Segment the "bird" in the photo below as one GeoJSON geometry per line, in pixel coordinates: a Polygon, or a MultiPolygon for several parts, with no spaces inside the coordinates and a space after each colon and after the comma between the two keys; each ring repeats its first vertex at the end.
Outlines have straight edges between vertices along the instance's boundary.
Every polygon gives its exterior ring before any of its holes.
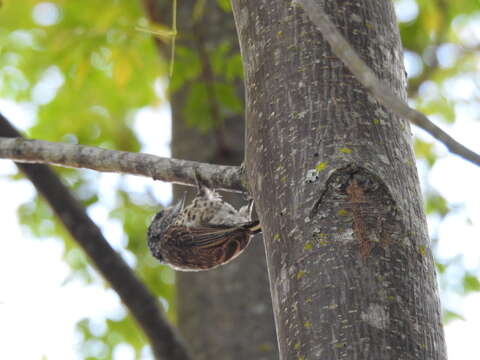
{"type": "Polygon", "coordinates": [[[261,232],[261,227],[258,220],[251,221],[251,210],[253,202],[237,210],[227,202],[214,190],[206,186],[195,171],[197,187],[197,193],[190,205],[185,206],[186,195],[177,204],[161,210],[155,215],[148,229],[148,246],[153,256],[161,262],[178,271],[198,271],[209,270],[225,264],[236,258],[245,250],[254,234],[261,232]]]}

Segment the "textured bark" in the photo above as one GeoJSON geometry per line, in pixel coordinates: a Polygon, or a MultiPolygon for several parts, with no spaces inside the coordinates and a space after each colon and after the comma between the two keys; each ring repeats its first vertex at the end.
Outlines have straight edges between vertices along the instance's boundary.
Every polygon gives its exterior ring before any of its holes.
{"type": "MultiPolygon", "coordinates": [[[[244,64],[247,92],[247,172],[266,240],[267,258],[281,359],[446,359],[434,265],[421,200],[409,125],[378,104],[334,55],[302,10],[287,1],[232,0],[244,64]]],[[[366,0],[361,2],[325,0],[325,10],[350,43],[381,79],[402,98],[406,97],[402,50],[392,2],[380,0],[366,0]]]]}
{"type": "MultiPolygon", "coordinates": [[[[178,301],[178,322],[180,330],[186,338],[197,360],[208,359],[236,360],[253,359],[278,359],[275,332],[263,243],[261,236],[256,236],[244,254],[230,264],[215,270],[199,273],[177,273],[178,301]]],[[[218,104],[212,91],[208,94],[210,111],[216,125],[212,131],[204,133],[186,124],[187,120],[183,114],[189,83],[170,96],[173,116],[172,156],[180,158],[219,164],[239,165],[243,161],[244,135],[244,122],[242,117],[236,116],[221,119],[218,104]]],[[[234,42],[234,48],[238,48],[233,20],[232,16],[219,10],[214,1],[206,2],[205,15],[195,24],[192,19],[192,9],[196,2],[192,0],[183,0],[178,2],[178,11],[177,22],[179,29],[179,37],[176,43],[197,51],[198,55],[202,62],[202,75],[193,81],[212,82],[213,76],[208,60],[209,52],[225,39],[234,42]]],[[[170,8],[165,6],[165,2],[145,0],[150,16],[164,23],[169,23],[170,8]]],[[[225,193],[225,198],[237,207],[246,201],[241,196],[225,193]]],[[[238,83],[238,94],[243,97],[243,85],[238,83]]],[[[182,195],[184,189],[175,189],[175,196],[182,195]]]]}
{"type": "Polygon", "coordinates": [[[428,133],[438,141],[443,143],[449,151],[480,167],[480,155],[469,149],[457,141],[439,127],[429,120],[427,116],[411,107],[405,101],[401,99],[383,82],[378,79],[374,73],[362,59],[357,55],[355,51],[343,37],[336,27],[330,20],[328,16],[323,10],[323,3],[316,0],[294,0],[298,5],[302,7],[312,22],[320,31],[330,46],[333,53],[339,57],[342,61],[355,76],[358,81],[385,107],[397,115],[408,120],[428,133]]]}

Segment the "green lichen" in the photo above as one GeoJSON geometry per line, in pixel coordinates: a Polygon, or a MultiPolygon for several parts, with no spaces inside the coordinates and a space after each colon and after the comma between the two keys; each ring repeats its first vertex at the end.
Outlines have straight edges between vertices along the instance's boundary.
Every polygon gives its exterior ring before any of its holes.
{"type": "Polygon", "coordinates": [[[308,251],[313,249],[313,245],[312,242],[307,242],[304,246],[304,250],[308,251]]]}
{"type": "Polygon", "coordinates": [[[296,279],[299,280],[305,275],[305,271],[303,270],[299,270],[301,271],[298,271],[296,275],[296,279]]]}
{"type": "Polygon", "coordinates": [[[258,346],[258,350],[263,353],[266,353],[271,352],[272,348],[272,345],[268,343],[263,343],[258,346]]]}
{"type": "Polygon", "coordinates": [[[339,149],[340,152],[345,154],[349,154],[352,153],[352,150],[346,147],[343,147],[339,149]]]}
{"type": "Polygon", "coordinates": [[[306,303],[312,303],[312,301],[313,301],[311,297],[307,297],[305,300],[306,303]]]}
{"type": "Polygon", "coordinates": [[[379,125],[381,123],[380,119],[373,119],[373,124],[375,125],[379,125]]]}
{"type": "Polygon", "coordinates": [[[334,348],[338,349],[342,348],[346,346],[346,343],[342,342],[343,343],[338,343],[334,344],[334,348]]]}
{"type": "Polygon", "coordinates": [[[315,239],[317,239],[317,243],[321,246],[327,245],[328,241],[328,234],[324,233],[317,233],[313,236],[315,236],[315,239]]]}
{"type": "Polygon", "coordinates": [[[315,167],[315,170],[316,168],[317,172],[321,172],[321,171],[325,170],[326,166],[327,168],[328,162],[319,162],[315,167]]]}
{"type": "Polygon", "coordinates": [[[347,216],[349,214],[347,210],[343,209],[341,209],[338,211],[338,215],[341,216],[347,216]]]}
{"type": "Polygon", "coordinates": [[[308,329],[312,327],[312,322],[310,321],[305,321],[303,325],[304,325],[304,327],[308,329]]]}
{"type": "Polygon", "coordinates": [[[280,239],[280,233],[279,235],[278,233],[274,235],[273,238],[274,241],[279,241],[280,239]]]}
{"type": "Polygon", "coordinates": [[[300,351],[301,345],[300,343],[296,343],[294,346],[294,349],[298,351],[299,349],[300,351]]]}
{"type": "Polygon", "coordinates": [[[280,181],[284,183],[287,181],[287,176],[284,176],[280,178],[280,181]]]}
{"type": "Polygon", "coordinates": [[[427,255],[427,251],[426,247],[422,245],[423,246],[419,246],[419,250],[422,255],[422,256],[426,256],[427,255]]]}

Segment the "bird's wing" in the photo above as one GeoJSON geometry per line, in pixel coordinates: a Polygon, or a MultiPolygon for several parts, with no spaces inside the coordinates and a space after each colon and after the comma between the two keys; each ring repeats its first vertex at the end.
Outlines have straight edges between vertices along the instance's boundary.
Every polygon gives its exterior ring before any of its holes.
{"type": "Polygon", "coordinates": [[[239,234],[245,231],[243,228],[236,226],[233,227],[226,225],[208,224],[205,225],[187,228],[183,226],[171,226],[169,229],[169,237],[178,244],[176,244],[177,246],[187,248],[191,247],[204,248],[209,248],[223,245],[225,241],[238,233],[239,234]]]}
{"type": "Polygon", "coordinates": [[[197,227],[193,227],[189,229],[192,235],[189,245],[198,247],[203,248],[209,248],[223,245],[227,239],[236,233],[244,232],[243,228],[236,226],[233,227],[226,225],[208,224],[201,226],[197,227]]]}
{"type": "Polygon", "coordinates": [[[246,231],[251,230],[252,234],[257,233],[258,221],[253,221],[233,226],[232,225],[216,224],[207,224],[187,228],[183,226],[171,226],[169,230],[173,240],[174,238],[178,242],[178,246],[189,247],[208,248],[222,246],[226,240],[232,239],[241,234],[245,234],[246,231]]]}

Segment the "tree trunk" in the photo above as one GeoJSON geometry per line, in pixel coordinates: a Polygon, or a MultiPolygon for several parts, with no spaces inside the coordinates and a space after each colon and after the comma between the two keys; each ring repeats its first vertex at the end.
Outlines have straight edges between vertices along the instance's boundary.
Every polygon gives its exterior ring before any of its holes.
{"type": "MultiPolygon", "coordinates": [[[[422,204],[409,124],[393,115],[370,96],[336,57],[300,8],[291,5],[291,1],[232,0],[242,53],[247,91],[247,173],[266,239],[267,259],[281,359],[445,359],[446,355],[434,266],[422,204]]],[[[350,1],[327,0],[325,10],[347,39],[383,81],[387,82],[400,97],[406,97],[402,50],[392,2],[380,0],[350,1]]]]}
{"type": "MultiPolygon", "coordinates": [[[[243,255],[228,265],[211,271],[198,273],[177,273],[178,326],[188,341],[196,360],[209,359],[236,360],[253,359],[278,359],[278,354],[263,242],[261,236],[257,236],[243,255]]],[[[172,157],[220,164],[239,165],[244,157],[244,123],[243,116],[237,115],[221,118],[221,108],[212,85],[214,81],[219,80],[213,73],[210,55],[222,42],[227,41],[233,44],[233,52],[238,52],[238,44],[232,14],[227,14],[219,9],[215,2],[206,2],[203,16],[194,23],[192,14],[195,1],[189,0],[178,1],[177,23],[179,30],[178,46],[184,46],[191,50],[200,61],[202,69],[199,77],[185,84],[171,95],[171,101],[173,120],[172,157]],[[202,82],[207,88],[208,105],[210,120],[214,125],[210,131],[203,132],[189,125],[184,111],[189,91],[193,85],[202,82]]],[[[171,13],[170,5],[160,1],[144,0],[150,17],[164,24],[169,24],[171,13]]],[[[226,193],[223,197],[236,206],[247,203],[242,196],[226,193]]],[[[244,90],[242,81],[237,81],[235,85],[239,96],[243,98],[244,90]]],[[[176,188],[175,197],[183,196],[184,189],[176,188]]],[[[195,191],[189,190],[192,196],[195,191]]]]}

